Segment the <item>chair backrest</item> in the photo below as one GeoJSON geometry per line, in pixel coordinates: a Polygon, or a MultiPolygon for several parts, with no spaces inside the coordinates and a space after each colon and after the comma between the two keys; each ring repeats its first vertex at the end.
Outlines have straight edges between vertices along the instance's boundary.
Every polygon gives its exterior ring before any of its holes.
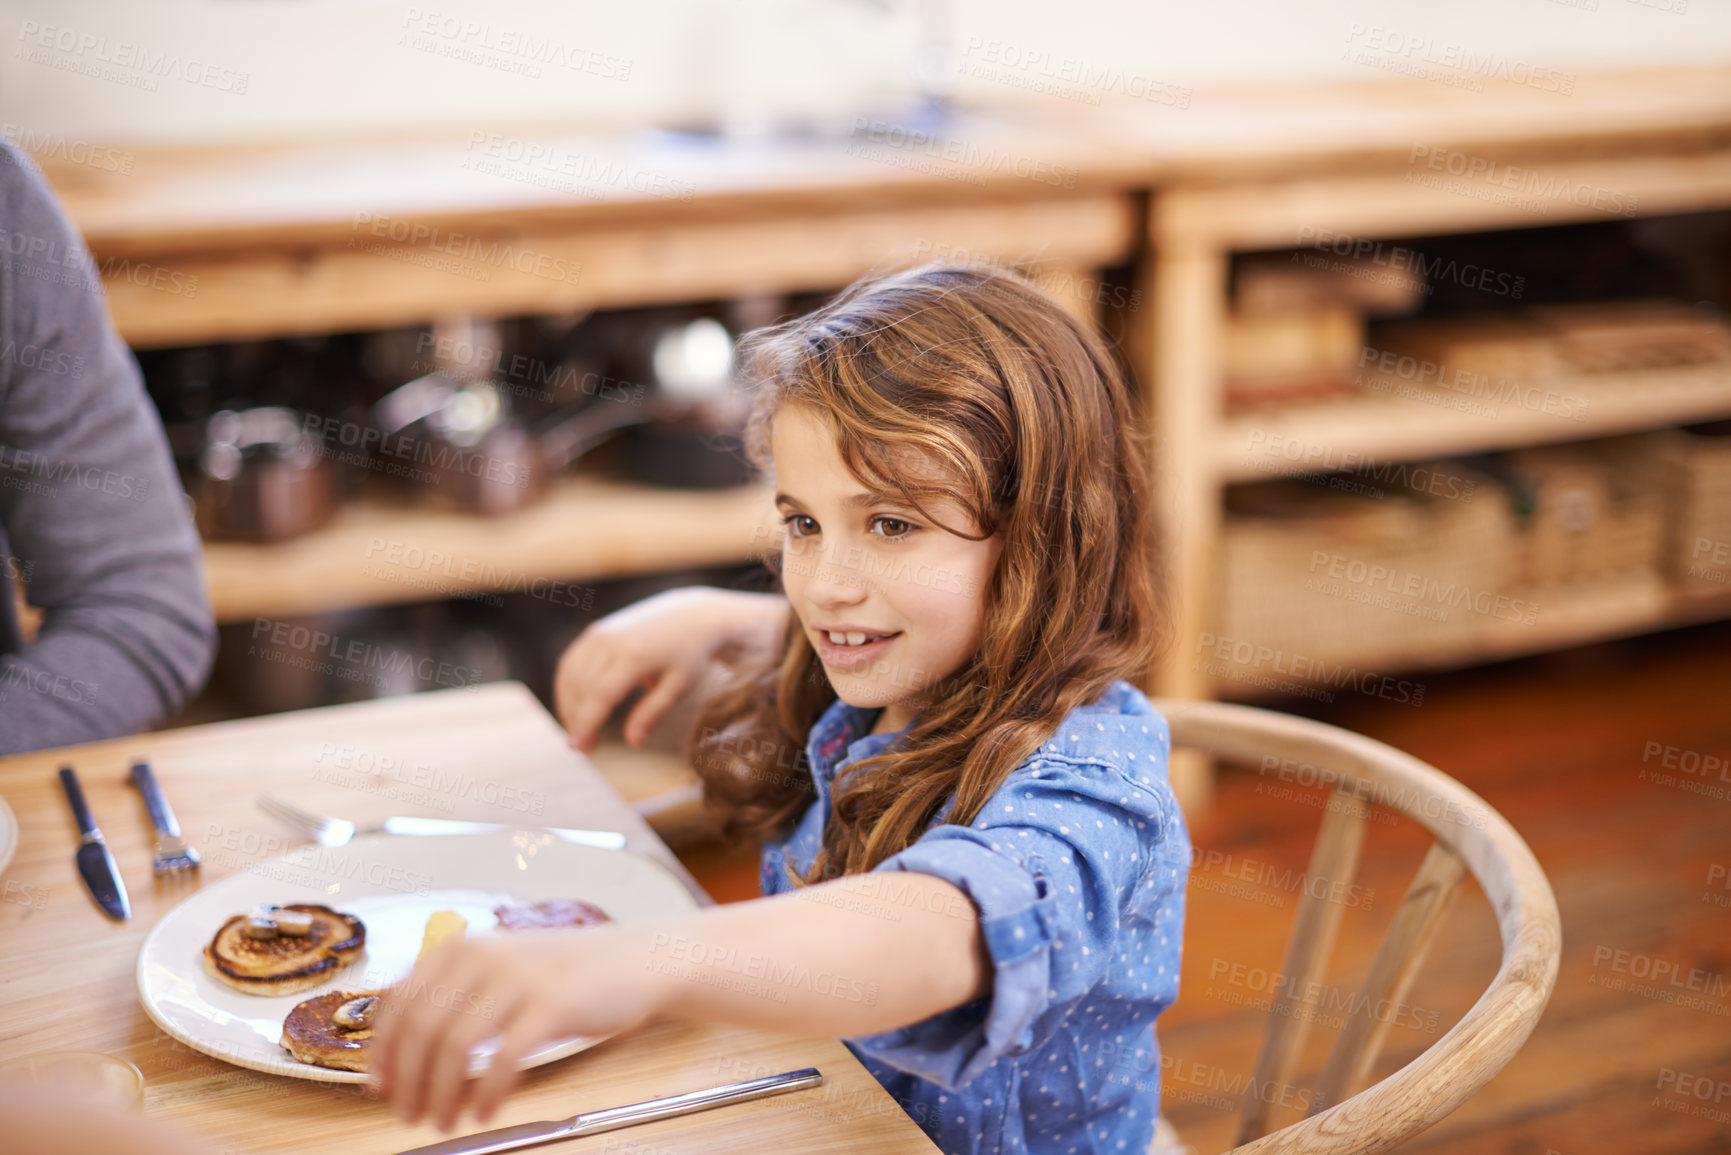
{"type": "Polygon", "coordinates": [[[1560,923],[1553,893],[1533,854],[1509,823],[1479,797],[1439,770],[1386,744],[1330,725],[1263,709],[1204,701],[1156,699],[1153,703],[1170,721],[1172,743],[1332,787],[1287,947],[1282,988],[1274,1000],[1251,1087],[1291,1085],[1311,1016],[1299,1013],[1301,996],[1318,981],[1330,953],[1343,906],[1328,899],[1333,883],[1352,883],[1369,804],[1400,811],[1436,836],[1397,909],[1312,1095],[1307,1117],[1270,1134],[1272,1104],[1256,1093],[1245,1094],[1235,1152],[1369,1153],[1386,1150],[1437,1122],[1481,1088],[1507,1064],[1535,1026],[1553,988],[1560,955],[1560,923]],[[1372,1086],[1353,1093],[1376,1061],[1390,1022],[1373,1008],[1399,1004],[1466,871],[1476,878],[1497,914],[1502,942],[1502,962],[1491,984],[1457,1024],[1412,1061],[1372,1086]]]}

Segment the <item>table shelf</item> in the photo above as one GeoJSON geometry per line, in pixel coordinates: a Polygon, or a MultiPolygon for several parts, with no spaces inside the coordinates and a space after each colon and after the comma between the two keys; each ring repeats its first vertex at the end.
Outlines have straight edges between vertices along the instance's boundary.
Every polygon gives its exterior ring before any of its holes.
{"type": "Polygon", "coordinates": [[[599,478],[577,477],[559,482],[542,502],[510,515],[492,517],[366,502],[344,505],[331,524],[310,535],[277,544],[206,543],[205,564],[216,618],[223,622],[456,597],[481,593],[527,593],[569,604],[579,584],[666,570],[746,562],[775,538],[769,487],[755,484],[720,490],[674,490],[599,478]]]}
{"type": "Polygon", "coordinates": [[[1400,378],[1377,377],[1369,393],[1300,406],[1271,408],[1234,416],[1223,423],[1215,444],[1215,462],[1223,481],[1230,483],[1360,467],[1381,462],[1406,461],[1573,441],[1731,416],[1731,364],[1717,363],[1553,379],[1519,387],[1523,402],[1495,401],[1425,385],[1401,390],[1400,378]]]}
{"type": "MultiPolygon", "coordinates": [[[[1325,670],[1346,662],[1359,671],[1393,676],[1451,669],[1545,653],[1562,648],[1618,639],[1694,624],[1731,619],[1731,588],[1722,594],[1697,595],[1678,592],[1655,574],[1636,579],[1575,590],[1516,591],[1515,595],[1537,602],[1539,608],[1534,625],[1488,617],[1482,629],[1453,640],[1428,645],[1421,653],[1406,645],[1380,652],[1368,648],[1345,656],[1307,655],[1325,670]]],[[[1215,684],[1220,697],[1240,700],[1264,697],[1267,692],[1225,677],[1215,684]]],[[[1296,684],[1322,685],[1316,679],[1290,678],[1296,684]]]]}

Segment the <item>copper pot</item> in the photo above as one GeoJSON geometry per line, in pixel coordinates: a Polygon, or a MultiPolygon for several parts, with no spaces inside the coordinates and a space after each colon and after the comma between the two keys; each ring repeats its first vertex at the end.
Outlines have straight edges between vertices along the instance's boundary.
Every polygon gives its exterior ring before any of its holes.
{"type": "Polygon", "coordinates": [[[553,475],[618,430],[656,415],[652,408],[623,401],[599,400],[536,429],[509,412],[503,394],[491,381],[464,382],[443,373],[432,373],[404,384],[374,407],[374,420],[381,433],[379,454],[400,460],[409,475],[428,481],[438,504],[475,513],[504,514],[524,507],[543,497],[553,475]]]}
{"type": "Polygon", "coordinates": [[[205,424],[205,440],[198,457],[197,518],[202,533],[209,539],[273,543],[290,539],[323,527],[336,511],[330,465],[321,455],[317,437],[306,430],[299,412],[284,407],[218,411],[205,424]]]}

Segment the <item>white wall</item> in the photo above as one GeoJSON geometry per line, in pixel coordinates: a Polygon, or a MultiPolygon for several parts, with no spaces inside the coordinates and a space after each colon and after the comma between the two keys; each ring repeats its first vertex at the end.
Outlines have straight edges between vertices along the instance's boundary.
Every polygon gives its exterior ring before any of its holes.
{"type": "Polygon", "coordinates": [[[1050,99],[1076,100],[1111,85],[1196,85],[1214,81],[1259,82],[1297,76],[1375,77],[1374,67],[1343,57],[1347,48],[1380,34],[1379,60],[1396,63],[1412,55],[1386,49],[1397,38],[1420,45],[1418,59],[1505,58],[1509,66],[1566,72],[1595,67],[1725,59],[1731,74],[1731,0],[1088,0],[958,0],[948,8],[932,0],[639,0],[610,4],[523,0],[432,0],[416,5],[366,0],[0,0],[0,124],[70,140],[122,143],[363,135],[381,130],[450,132],[536,122],[608,125],[664,123],[723,110],[744,123],[781,112],[849,118],[863,107],[891,105],[916,87],[915,48],[924,11],[950,26],[957,55],[950,71],[961,95],[986,99],[1026,98],[1031,82],[1071,89],[1050,99]],[[546,62],[550,43],[566,64],[546,62]]]}

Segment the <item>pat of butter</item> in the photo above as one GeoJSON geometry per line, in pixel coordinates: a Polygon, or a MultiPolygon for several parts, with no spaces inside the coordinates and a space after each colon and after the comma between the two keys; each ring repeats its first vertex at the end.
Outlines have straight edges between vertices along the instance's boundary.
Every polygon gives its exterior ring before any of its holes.
{"type": "Polygon", "coordinates": [[[417,961],[443,942],[450,938],[462,936],[466,930],[467,924],[466,920],[456,912],[448,910],[435,911],[429,918],[425,928],[422,946],[417,957],[417,961]]]}

